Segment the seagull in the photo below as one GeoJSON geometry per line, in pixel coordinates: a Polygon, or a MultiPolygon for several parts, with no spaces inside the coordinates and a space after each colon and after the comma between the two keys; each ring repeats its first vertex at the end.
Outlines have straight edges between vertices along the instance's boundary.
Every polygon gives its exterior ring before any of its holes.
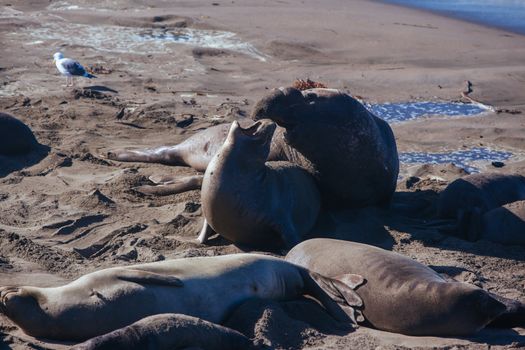
{"type": "Polygon", "coordinates": [[[97,77],[88,73],[82,65],[78,62],[72,59],[68,58],[64,58],[63,53],[58,52],[53,55],[55,65],[61,74],[66,76],[66,86],[74,85],[74,76],[80,76],[85,77],[90,79],[95,78],[97,77]]]}

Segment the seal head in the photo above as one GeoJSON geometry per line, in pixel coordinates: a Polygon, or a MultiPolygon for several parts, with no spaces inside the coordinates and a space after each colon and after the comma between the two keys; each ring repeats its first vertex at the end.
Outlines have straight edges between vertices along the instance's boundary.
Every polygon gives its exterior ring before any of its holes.
{"type": "Polygon", "coordinates": [[[316,178],[323,198],[323,204],[333,207],[362,207],[370,205],[387,204],[395,190],[399,168],[399,160],[394,136],[388,124],[368,111],[361,103],[345,93],[332,89],[313,89],[301,91],[290,87],[273,90],[256,104],[252,113],[252,119],[269,118],[285,129],[284,138],[286,143],[301,156],[293,161],[303,167],[316,178]]]}

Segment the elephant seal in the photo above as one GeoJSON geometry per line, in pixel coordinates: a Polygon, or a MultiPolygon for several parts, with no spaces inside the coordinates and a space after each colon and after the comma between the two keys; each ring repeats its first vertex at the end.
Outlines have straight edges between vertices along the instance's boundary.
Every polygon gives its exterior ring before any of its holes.
{"type": "Polygon", "coordinates": [[[285,128],[284,138],[287,144],[301,155],[298,164],[304,167],[317,179],[324,204],[335,207],[359,207],[388,204],[395,190],[399,169],[399,159],[394,135],[389,125],[366,109],[361,103],[349,95],[338,90],[317,88],[302,91],[291,87],[272,90],[255,105],[252,114],[252,119],[256,120],[268,118],[285,128]]]}
{"type": "MultiPolygon", "coordinates": [[[[200,172],[204,172],[212,158],[216,154],[223,144],[227,136],[230,129],[230,124],[222,124],[210,127],[195,134],[179,144],[170,146],[162,146],[149,149],[127,150],[115,150],[107,152],[105,157],[112,160],[127,162],[136,162],[159,163],[169,165],[183,165],[188,166],[200,172]]],[[[282,149],[285,145],[278,136],[271,144],[268,160],[288,160],[286,154],[290,151],[282,149]]],[[[275,134],[280,136],[285,130],[281,130],[275,134]]],[[[252,121],[243,121],[242,124],[248,124],[252,121]]]]}
{"type": "Polygon", "coordinates": [[[523,200],[506,204],[502,206],[488,211],[484,214],[474,213],[472,216],[467,238],[472,241],[476,241],[482,239],[503,244],[516,245],[525,245],[525,201],[523,200]]]}
{"type": "MultiPolygon", "coordinates": [[[[331,277],[349,273],[362,275],[367,282],[356,290],[363,301],[363,307],[360,311],[368,324],[378,329],[410,335],[459,336],[473,334],[495,320],[507,310],[506,305],[498,300],[502,300],[475,286],[459,282],[449,282],[430,268],[402,255],[364,244],[330,239],[311,239],[296,246],[286,255],[286,260],[320,274],[331,277]]],[[[523,315],[523,306],[512,306],[523,315]]]]}
{"type": "Polygon", "coordinates": [[[166,350],[196,348],[210,350],[249,350],[264,349],[264,347],[255,346],[252,341],[242,334],[232,329],[193,317],[180,314],[160,314],[144,318],[128,326],[91,339],[75,346],[70,350],[166,350]]]}
{"type": "Polygon", "coordinates": [[[149,149],[127,150],[115,150],[107,152],[106,156],[108,159],[126,162],[136,162],[159,163],[169,165],[187,165],[198,171],[204,172],[209,162],[213,156],[218,150],[226,138],[229,128],[229,124],[222,124],[213,126],[195,134],[179,144],[171,146],[162,146],[149,149]]]}
{"type": "Polygon", "coordinates": [[[450,183],[444,191],[440,194],[437,205],[438,216],[442,218],[460,219],[466,214],[476,210],[481,214],[505,204],[525,199],[525,177],[518,175],[508,175],[493,173],[478,173],[465,176],[450,183]]]}
{"type": "Polygon", "coordinates": [[[58,340],[83,341],[129,325],[145,317],[165,313],[178,313],[203,319],[215,323],[221,323],[233,308],[250,298],[256,298],[280,300],[293,299],[304,294],[308,294],[320,301],[330,314],[340,320],[350,322],[353,309],[349,309],[343,304],[360,305],[361,301],[352,289],[363,282],[360,276],[349,275],[342,281],[326,278],[278,258],[255,254],[235,254],[213,257],[199,257],[164,261],[152,263],[105,269],[85,275],[66,285],[54,288],[22,287],[0,287],[0,310],[26,333],[32,336],[58,340]],[[317,283],[323,283],[331,286],[324,291],[317,283]],[[343,295],[344,299],[337,299],[341,307],[331,299],[343,295]]]}
{"type": "Polygon", "coordinates": [[[0,155],[5,155],[9,156],[29,153],[38,147],[39,144],[30,128],[22,122],[9,114],[0,112],[0,155]]]}
{"type": "Polygon", "coordinates": [[[320,208],[320,196],[313,178],[308,172],[298,166],[288,162],[266,162],[270,149],[270,144],[276,125],[270,121],[259,121],[244,130],[237,122],[233,122],[225,142],[208,166],[204,176],[201,192],[201,199],[203,214],[205,218],[204,226],[198,239],[202,243],[206,240],[210,232],[209,227],[232,242],[239,244],[258,247],[283,246],[290,248],[301,241],[303,237],[315,224],[320,208]],[[282,244],[276,244],[276,240],[282,244]]]}

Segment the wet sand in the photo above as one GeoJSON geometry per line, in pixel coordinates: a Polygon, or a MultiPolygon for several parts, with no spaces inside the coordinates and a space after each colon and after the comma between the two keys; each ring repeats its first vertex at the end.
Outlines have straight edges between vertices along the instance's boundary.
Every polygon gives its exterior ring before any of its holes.
{"type": "MultiPolygon", "coordinates": [[[[469,117],[427,117],[392,124],[400,153],[442,154],[480,149],[511,154],[500,169],[491,165],[491,158],[466,163],[479,171],[525,173],[525,37],[415,10],[369,1],[194,1],[146,2],[73,0],[53,2],[35,0],[24,2],[0,1],[0,110],[15,115],[31,127],[40,142],[52,149],[43,160],[34,157],[0,158],[0,285],[19,284],[56,286],[98,268],[183,257],[227,254],[241,251],[219,237],[205,246],[195,242],[202,222],[199,190],[160,198],[142,195],[132,188],[147,183],[150,175],[186,175],[195,173],[191,168],[109,161],[100,156],[111,149],[172,145],[207,127],[247,117],[256,101],[271,88],[290,85],[296,78],[308,78],[346,91],[368,103],[420,101],[459,102],[467,79],[474,85],[471,97],[495,109],[469,117]],[[77,81],[77,88],[66,88],[51,60],[57,50],[87,66],[98,65],[94,72],[98,79],[77,81]]],[[[472,243],[453,238],[425,225],[434,216],[436,195],[451,181],[466,174],[464,170],[451,164],[431,165],[402,162],[400,180],[391,210],[368,208],[359,211],[333,213],[341,223],[324,235],[374,244],[409,256],[457,280],[473,283],[498,294],[525,302],[525,247],[505,246],[483,241],[472,243]],[[421,179],[416,183],[406,181],[411,175],[421,179]]],[[[290,311],[290,304],[267,303],[247,306],[254,315],[239,309],[243,324],[231,322],[254,338],[280,348],[329,349],[395,349],[404,348],[513,349],[525,347],[525,329],[487,330],[469,339],[402,336],[363,328],[346,333],[310,323],[290,311]]],[[[27,336],[0,314],[0,348],[27,349],[37,347],[48,349],[67,348],[62,344],[50,343],[27,336]]],[[[310,304],[297,302],[304,309],[307,316],[310,304]]]]}

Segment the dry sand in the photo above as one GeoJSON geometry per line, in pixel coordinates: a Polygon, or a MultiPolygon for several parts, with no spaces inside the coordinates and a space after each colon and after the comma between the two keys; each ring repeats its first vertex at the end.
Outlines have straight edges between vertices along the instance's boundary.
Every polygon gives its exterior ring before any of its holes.
{"type": "MultiPolygon", "coordinates": [[[[501,110],[476,117],[421,120],[393,125],[400,151],[441,152],[483,146],[515,153],[502,169],[483,162],[476,164],[482,171],[525,172],[525,136],[525,104],[525,37],[414,10],[368,1],[333,0],[183,1],[4,1],[0,3],[0,109],[18,117],[33,129],[41,143],[52,147],[49,155],[42,160],[28,157],[0,161],[0,284],[59,285],[98,268],[172,258],[236,253],[239,249],[218,237],[205,246],[194,242],[202,222],[199,191],[164,197],[147,197],[134,191],[131,187],[147,183],[150,175],[195,173],[190,168],[107,161],[99,156],[110,149],[174,144],[209,126],[247,116],[256,100],[270,88],[287,85],[297,78],[309,78],[350,92],[370,102],[425,100],[457,101],[466,79],[474,83],[472,96],[501,110]],[[98,80],[78,82],[93,89],[67,89],[52,62],[52,53],[60,50],[87,66],[97,63],[110,71],[96,73],[98,80]],[[163,28],[173,32],[181,29],[187,38],[197,34],[201,46],[219,35],[230,49],[204,49],[189,45],[160,43],[144,39],[163,34],[163,28]],[[233,38],[216,30],[237,33],[233,38]]],[[[335,213],[341,224],[329,231],[329,236],[366,242],[401,252],[449,276],[525,302],[525,247],[506,247],[488,242],[467,243],[424,226],[432,217],[436,195],[447,183],[465,173],[453,166],[401,165],[403,176],[391,211],[370,208],[359,211],[335,213]],[[410,174],[422,179],[407,189],[406,180],[410,174]]],[[[236,311],[230,323],[247,335],[281,348],[330,349],[384,349],[413,348],[474,349],[525,348],[525,329],[487,330],[470,339],[409,337],[362,328],[352,332],[325,326],[324,314],[308,302],[252,303],[236,311]]],[[[54,349],[66,346],[29,338],[0,314],[0,349],[54,349]]]]}

